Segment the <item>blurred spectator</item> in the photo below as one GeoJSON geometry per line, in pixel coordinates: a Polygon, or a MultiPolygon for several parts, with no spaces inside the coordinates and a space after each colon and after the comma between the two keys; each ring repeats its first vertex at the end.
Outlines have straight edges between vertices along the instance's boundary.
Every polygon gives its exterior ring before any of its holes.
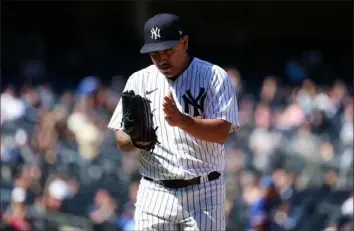
{"type": "Polygon", "coordinates": [[[97,225],[97,227],[104,224],[106,222],[113,222],[117,219],[117,215],[116,213],[118,204],[116,202],[111,196],[108,191],[102,189],[98,191],[97,190],[95,197],[95,203],[89,209],[89,217],[93,223],[97,225]]]}
{"type": "Polygon", "coordinates": [[[17,146],[17,144],[21,144],[25,142],[26,142],[27,136],[26,132],[21,129],[16,131],[15,137],[7,136],[1,136],[1,162],[6,163],[14,167],[18,166],[23,163],[23,159],[19,146],[17,146]]]}
{"type": "Polygon", "coordinates": [[[92,160],[96,158],[99,153],[102,140],[102,136],[99,129],[97,127],[93,122],[88,122],[83,126],[81,131],[76,133],[76,140],[79,146],[79,151],[83,159],[90,160],[92,160]]]}
{"type": "Polygon", "coordinates": [[[255,107],[256,102],[255,101],[254,97],[251,95],[246,95],[240,99],[239,102],[239,121],[242,126],[244,129],[248,129],[252,126],[253,120],[253,114],[255,107]]]}
{"type": "Polygon", "coordinates": [[[58,118],[59,120],[64,119],[66,119],[69,115],[69,114],[72,110],[74,106],[74,102],[75,104],[73,93],[69,91],[65,91],[60,98],[59,103],[58,101],[54,108],[55,111],[60,113],[60,115],[63,115],[59,118],[58,118]]]}
{"type": "Polygon", "coordinates": [[[283,138],[281,134],[275,131],[272,131],[271,126],[271,121],[272,113],[268,105],[264,104],[259,104],[256,109],[254,114],[255,118],[255,128],[250,135],[249,140],[249,146],[254,156],[254,164],[257,169],[261,171],[267,171],[271,163],[272,157],[279,147],[283,138]]]}
{"type": "Polygon", "coordinates": [[[295,193],[296,193],[295,184],[294,186],[295,177],[294,173],[289,172],[284,169],[281,168],[276,170],[273,173],[274,182],[280,197],[283,201],[291,200],[295,193]]]}
{"type": "Polygon", "coordinates": [[[117,75],[112,77],[111,86],[111,90],[112,90],[117,93],[120,95],[117,97],[119,97],[122,92],[123,91],[126,79],[124,76],[120,75],[117,75]]]}
{"type": "Polygon", "coordinates": [[[267,176],[262,179],[261,184],[259,188],[255,188],[250,192],[255,194],[254,197],[249,199],[250,205],[249,212],[249,216],[248,220],[249,220],[248,230],[260,231],[273,230],[274,222],[272,216],[272,212],[276,207],[276,203],[277,191],[272,177],[267,176]]]}
{"type": "Polygon", "coordinates": [[[322,91],[323,92],[320,92],[314,97],[313,102],[314,105],[313,106],[317,111],[322,112],[324,113],[326,117],[331,118],[336,115],[338,109],[335,106],[334,102],[332,102],[329,96],[326,92],[322,91]]]}
{"type": "Polygon", "coordinates": [[[285,201],[276,209],[274,216],[274,222],[280,229],[287,230],[294,230],[298,224],[300,216],[299,217],[299,213],[293,212],[291,209],[291,207],[290,203],[285,201]]]}
{"type": "Polygon", "coordinates": [[[290,80],[292,84],[296,85],[300,83],[307,78],[307,72],[303,65],[294,58],[290,58],[286,63],[285,71],[286,71],[287,76],[290,80]]]}
{"type": "Polygon", "coordinates": [[[59,178],[55,178],[48,183],[44,197],[46,207],[46,211],[47,210],[54,212],[58,212],[63,210],[62,209],[63,201],[69,197],[70,195],[70,189],[67,183],[63,180],[59,178]]]}
{"type": "Polygon", "coordinates": [[[19,151],[21,156],[26,164],[38,164],[40,160],[38,155],[36,155],[31,143],[31,139],[26,131],[22,129],[18,129],[15,134],[15,138],[16,146],[19,151]]]}
{"type": "Polygon", "coordinates": [[[88,121],[89,119],[87,115],[87,108],[85,98],[79,100],[73,109],[72,113],[68,116],[68,122],[67,120],[69,130],[75,134],[75,135],[81,131],[83,131],[82,129],[88,121]]]}
{"type": "Polygon", "coordinates": [[[343,204],[341,208],[341,211],[343,215],[348,216],[353,216],[353,210],[354,204],[353,200],[354,196],[354,191],[353,191],[350,196],[343,204]]]}
{"type": "Polygon", "coordinates": [[[303,83],[301,88],[298,92],[296,97],[296,101],[300,106],[306,115],[309,115],[312,111],[314,102],[314,98],[315,98],[317,93],[317,89],[315,83],[312,81],[308,79],[305,79],[303,83]]]}
{"type": "Polygon", "coordinates": [[[340,225],[344,231],[349,231],[354,229],[353,209],[354,205],[353,200],[354,195],[354,191],[352,191],[351,196],[345,201],[341,207],[341,216],[340,225]]]}
{"type": "Polygon", "coordinates": [[[230,68],[226,69],[228,76],[231,78],[232,84],[236,91],[237,97],[241,97],[242,94],[244,90],[240,71],[236,68],[230,68]]]}
{"type": "Polygon", "coordinates": [[[10,86],[8,86],[1,95],[1,124],[7,122],[16,120],[22,117],[25,113],[25,106],[23,102],[19,99],[16,97],[14,88],[10,86]]]}
{"type": "Polygon", "coordinates": [[[118,228],[123,231],[135,230],[134,229],[134,221],[135,203],[137,198],[137,194],[139,186],[139,182],[133,182],[130,187],[129,194],[129,200],[128,202],[124,204],[124,209],[122,214],[119,218],[118,223],[118,228]]]}
{"type": "Polygon", "coordinates": [[[303,123],[305,118],[302,110],[299,106],[299,105],[295,103],[292,103],[288,105],[283,109],[278,109],[275,114],[273,121],[273,126],[278,130],[284,132],[290,131],[297,128],[303,123]]]}
{"type": "Polygon", "coordinates": [[[121,169],[123,173],[125,173],[131,175],[137,171],[138,171],[138,164],[136,161],[138,154],[139,153],[122,153],[121,155],[122,167],[121,169]]]}
{"type": "Polygon", "coordinates": [[[27,214],[25,205],[26,193],[25,189],[24,189],[20,187],[15,187],[12,192],[11,195],[12,203],[11,201],[11,206],[6,210],[4,215],[3,218],[5,223],[9,226],[13,228],[17,231],[28,231],[33,230],[32,225],[27,218],[27,214]]]}
{"type": "Polygon", "coordinates": [[[54,106],[55,98],[54,94],[49,86],[45,84],[41,85],[40,85],[38,89],[39,94],[39,98],[41,106],[42,107],[50,109],[54,106]]]}
{"type": "Polygon", "coordinates": [[[346,105],[343,117],[342,118],[340,134],[340,138],[343,145],[353,147],[353,125],[354,117],[353,102],[351,102],[346,105]]]}
{"type": "Polygon", "coordinates": [[[53,112],[43,112],[40,116],[40,120],[39,124],[34,132],[33,142],[33,146],[36,152],[37,153],[44,156],[45,159],[48,163],[53,164],[56,162],[56,149],[58,134],[57,136],[56,125],[56,121],[53,112]]]}
{"type": "Polygon", "coordinates": [[[81,82],[79,84],[77,90],[77,94],[81,97],[89,95],[97,91],[100,86],[100,84],[98,78],[94,76],[88,76],[84,78],[83,78],[81,82]]]}
{"type": "Polygon", "coordinates": [[[342,110],[345,103],[346,103],[345,100],[348,95],[348,91],[347,87],[344,82],[340,80],[336,80],[329,93],[329,97],[331,101],[334,106],[335,110],[336,113],[342,110]]]}
{"type": "Polygon", "coordinates": [[[92,160],[96,158],[99,152],[101,143],[102,141],[102,137],[99,128],[93,122],[87,114],[88,112],[87,102],[84,97],[80,102],[75,108],[73,113],[69,116],[68,121],[68,127],[73,134],[75,135],[76,141],[78,145],[79,151],[82,158],[88,160],[92,160]]]}
{"type": "Polygon", "coordinates": [[[21,91],[20,89],[21,97],[20,95],[22,101],[24,102],[26,110],[25,115],[26,120],[32,123],[38,123],[40,118],[41,111],[43,112],[48,110],[47,108],[43,108],[40,111],[40,100],[39,95],[35,88],[31,85],[27,84],[27,85],[22,86],[21,91]]]}
{"type": "Polygon", "coordinates": [[[299,155],[303,158],[310,160],[318,161],[320,157],[319,152],[318,154],[319,141],[317,137],[312,133],[311,132],[311,125],[305,122],[302,125],[291,142],[289,148],[291,151],[292,149],[294,153],[299,155]]]}
{"type": "Polygon", "coordinates": [[[66,212],[64,206],[64,202],[74,196],[77,192],[78,188],[71,181],[67,182],[59,177],[56,176],[48,180],[46,187],[43,194],[36,197],[33,204],[27,208],[29,218],[32,220],[34,225],[36,229],[41,230],[48,228],[55,230],[58,225],[53,220],[47,220],[47,214],[50,213],[66,212]]]}
{"type": "Polygon", "coordinates": [[[281,90],[278,85],[278,81],[276,77],[272,76],[267,76],[263,82],[262,87],[260,93],[260,102],[267,104],[272,107],[275,108],[281,107],[283,104],[283,96],[281,90]]]}
{"type": "Polygon", "coordinates": [[[228,160],[230,160],[226,163],[225,167],[225,171],[229,174],[233,174],[234,175],[240,172],[245,165],[246,165],[245,161],[246,153],[245,154],[242,150],[233,148],[226,148],[226,152],[225,154],[228,160]]]}

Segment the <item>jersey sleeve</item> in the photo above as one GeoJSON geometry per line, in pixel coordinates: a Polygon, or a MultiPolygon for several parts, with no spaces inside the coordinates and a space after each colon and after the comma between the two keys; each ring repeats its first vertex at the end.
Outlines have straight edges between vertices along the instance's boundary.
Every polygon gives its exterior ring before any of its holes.
{"type": "MultiPolygon", "coordinates": [[[[121,123],[122,121],[123,116],[122,105],[122,100],[121,97],[118,103],[112,116],[108,125],[108,128],[114,130],[122,129],[121,123]]],[[[123,90],[123,92],[131,90],[133,90],[136,92],[137,92],[136,85],[134,81],[134,75],[130,76],[132,77],[129,77],[123,90]]]]}
{"type": "Polygon", "coordinates": [[[240,126],[238,118],[238,106],[237,101],[236,92],[232,84],[231,80],[225,71],[221,68],[216,66],[212,72],[209,91],[207,97],[208,100],[206,109],[205,118],[212,119],[221,119],[229,122],[232,124],[230,132],[238,130],[240,126]]]}

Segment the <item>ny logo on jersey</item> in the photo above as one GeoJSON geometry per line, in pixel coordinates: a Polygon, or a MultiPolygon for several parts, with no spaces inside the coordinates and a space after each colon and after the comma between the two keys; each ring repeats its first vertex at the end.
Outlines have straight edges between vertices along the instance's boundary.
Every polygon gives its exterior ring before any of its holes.
{"type": "Polygon", "coordinates": [[[200,90],[198,95],[195,99],[192,95],[190,90],[187,90],[185,94],[182,97],[184,101],[185,107],[185,112],[189,114],[190,112],[190,108],[192,105],[193,109],[193,116],[196,117],[200,116],[204,111],[204,102],[206,97],[206,93],[204,88],[200,88],[200,90]]]}
{"type": "Polygon", "coordinates": [[[156,40],[157,38],[161,38],[160,33],[160,29],[157,27],[153,28],[151,30],[151,38],[156,40]]]}

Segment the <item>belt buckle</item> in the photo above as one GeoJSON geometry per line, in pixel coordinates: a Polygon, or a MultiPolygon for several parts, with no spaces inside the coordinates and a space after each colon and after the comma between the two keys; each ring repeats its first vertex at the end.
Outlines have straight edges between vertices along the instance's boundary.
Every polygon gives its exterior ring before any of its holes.
{"type": "Polygon", "coordinates": [[[208,174],[204,174],[200,176],[200,184],[204,183],[209,182],[208,174]]]}

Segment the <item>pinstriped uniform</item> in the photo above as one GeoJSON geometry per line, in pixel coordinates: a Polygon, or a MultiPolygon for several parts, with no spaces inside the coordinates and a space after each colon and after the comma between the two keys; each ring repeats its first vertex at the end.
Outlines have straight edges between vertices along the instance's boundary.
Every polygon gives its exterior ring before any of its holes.
{"type": "MultiPolygon", "coordinates": [[[[215,171],[224,172],[224,145],[203,141],[188,134],[177,127],[172,127],[165,121],[162,104],[165,96],[171,91],[176,104],[180,111],[191,116],[207,119],[223,119],[232,123],[232,130],[236,130],[239,126],[237,101],[235,91],[228,76],[224,70],[218,66],[202,60],[198,58],[194,58],[186,70],[174,81],[168,79],[162,75],[154,65],[148,67],[132,74],[126,84],[124,91],[131,90],[151,100],[151,107],[153,114],[154,127],[158,126],[157,134],[160,144],[157,144],[152,154],[142,151],[139,156],[140,173],[144,176],[157,180],[190,179],[215,171]]],[[[219,179],[202,184],[179,189],[168,189],[154,182],[148,181],[143,178],[139,187],[135,218],[136,230],[221,230],[225,229],[225,194],[224,179],[222,175],[219,179]]],[[[122,104],[120,100],[108,126],[112,129],[121,129],[122,113],[122,104]]]]}

